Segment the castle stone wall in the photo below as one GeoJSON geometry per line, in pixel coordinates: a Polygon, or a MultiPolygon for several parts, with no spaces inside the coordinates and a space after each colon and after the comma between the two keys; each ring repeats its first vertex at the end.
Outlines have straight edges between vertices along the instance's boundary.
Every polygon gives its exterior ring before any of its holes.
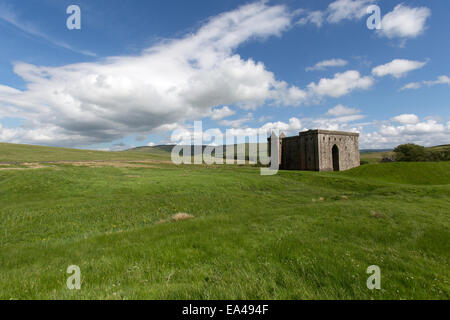
{"type": "Polygon", "coordinates": [[[359,134],[347,132],[319,130],[310,130],[305,132],[301,132],[298,136],[290,137],[280,136],[280,147],[279,149],[280,169],[288,170],[325,171],[341,171],[350,169],[360,165],[359,140],[359,134]]]}
{"type": "Polygon", "coordinates": [[[339,154],[339,171],[344,171],[356,167],[360,165],[359,138],[359,134],[343,132],[318,130],[318,134],[319,158],[320,159],[319,166],[320,171],[334,171],[333,162],[333,147],[336,146],[339,154]]]}

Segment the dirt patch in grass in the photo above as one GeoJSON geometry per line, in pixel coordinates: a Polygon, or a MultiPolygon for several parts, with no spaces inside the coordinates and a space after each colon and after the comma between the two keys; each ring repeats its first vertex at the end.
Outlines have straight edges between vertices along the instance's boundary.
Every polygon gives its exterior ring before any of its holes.
{"type": "Polygon", "coordinates": [[[179,221],[186,220],[194,218],[194,216],[186,213],[178,213],[174,215],[171,218],[172,221],[179,221]]]}
{"type": "Polygon", "coordinates": [[[19,170],[29,170],[36,169],[47,168],[50,166],[45,166],[38,163],[23,163],[19,165],[21,166],[13,165],[2,165],[2,167],[0,167],[0,171],[19,170]]]}
{"type": "Polygon", "coordinates": [[[193,219],[194,217],[195,216],[185,213],[178,213],[173,215],[168,219],[164,219],[159,221],[158,223],[176,222],[186,220],[193,219]]]}
{"type": "Polygon", "coordinates": [[[380,212],[374,211],[373,210],[370,212],[370,216],[373,218],[380,219],[386,219],[387,217],[386,215],[380,212]]]}
{"type": "Polygon", "coordinates": [[[59,165],[63,164],[67,165],[71,165],[79,167],[88,167],[97,168],[106,167],[129,168],[159,168],[154,164],[168,163],[172,163],[169,161],[141,160],[137,161],[123,160],[93,160],[91,161],[64,161],[34,162],[30,162],[10,164],[1,164],[0,170],[26,170],[33,169],[50,168],[59,169],[54,165],[59,165]]]}
{"type": "Polygon", "coordinates": [[[154,168],[156,167],[148,164],[132,163],[128,162],[102,161],[81,161],[79,162],[66,162],[63,164],[69,164],[75,166],[79,166],[77,167],[83,166],[95,168],[102,167],[108,167],[129,168],[154,168]]]}
{"type": "Polygon", "coordinates": [[[0,170],[27,170],[31,169],[52,168],[56,168],[55,165],[62,164],[71,165],[79,167],[85,166],[95,168],[107,167],[128,168],[157,168],[154,164],[159,162],[151,160],[129,161],[107,161],[101,160],[97,161],[93,161],[66,161],[44,162],[31,162],[12,164],[3,164],[0,166],[0,170]]]}
{"type": "Polygon", "coordinates": [[[84,166],[96,168],[101,167],[107,167],[130,168],[159,168],[154,164],[171,163],[170,161],[148,160],[135,160],[137,161],[129,160],[95,160],[91,161],[64,161],[48,162],[54,164],[66,164],[76,166],[84,166]]]}

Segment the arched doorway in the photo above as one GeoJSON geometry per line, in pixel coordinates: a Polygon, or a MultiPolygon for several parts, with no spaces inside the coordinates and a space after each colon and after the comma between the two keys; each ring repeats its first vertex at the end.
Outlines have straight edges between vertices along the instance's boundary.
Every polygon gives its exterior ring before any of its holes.
{"type": "Polygon", "coordinates": [[[337,146],[338,145],[334,145],[332,149],[333,168],[334,171],[340,171],[339,160],[339,150],[337,146]]]}

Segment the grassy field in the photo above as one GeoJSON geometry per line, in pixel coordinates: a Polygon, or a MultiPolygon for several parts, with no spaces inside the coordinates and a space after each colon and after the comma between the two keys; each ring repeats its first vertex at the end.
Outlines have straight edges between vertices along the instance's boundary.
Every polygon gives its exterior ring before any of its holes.
{"type": "Polygon", "coordinates": [[[275,176],[260,176],[259,169],[249,166],[176,166],[170,163],[168,154],[163,152],[102,152],[0,144],[0,299],[450,299],[450,163],[405,163],[371,164],[341,173],[281,172],[275,176]],[[366,286],[366,268],[371,265],[381,266],[381,290],[370,291],[366,286]],[[68,290],[66,285],[68,265],[79,265],[82,275],[82,290],[68,290]],[[191,219],[181,220],[172,219],[176,213],[188,213],[191,219]]]}
{"type": "Polygon", "coordinates": [[[369,152],[367,153],[362,153],[361,156],[361,162],[369,164],[380,163],[381,161],[384,157],[388,157],[393,155],[393,152],[369,152]]]}
{"type": "Polygon", "coordinates": [[[148,160],[151,154],[151,160],[170,160],[170,153],[160,151],[157,149],[147,150],[145,154],[138,151],[116,152],[110,152],[61,148],[24,145],[0,143],[0,165],[8,164],[36,162],[74,161],[108,161],[131,160],[148,160]]]}

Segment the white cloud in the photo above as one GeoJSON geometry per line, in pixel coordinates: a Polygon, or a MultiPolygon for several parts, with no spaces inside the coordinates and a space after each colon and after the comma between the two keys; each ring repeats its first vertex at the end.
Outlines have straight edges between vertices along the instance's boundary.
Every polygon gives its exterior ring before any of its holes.
{"type": "Polygon", "coordinates": [[[266,69],[263,63],[241,58],[235,51],[238,46],[247,41],[256,38],[264,39],[270,36],[279,36],[291,26],[293,16],[284,5],[269,6],[263,1],[243,6],[210,19],[198,31],[183,38],[164,42],[148,49],[138,56],[111,57],[95,63],[83,63],[57,67],[46,67],[20,63],[15,63],[14,72],[26,81],[27,89],[23,92],[4,86],[0,86],[0,105],[20,111],[21,117],[27,120],[23,127],[6,131],[2,128],[2,137],[9,137],[4,141],[13,141],[68,146],[80,146],[113,141],[132,134],[144,134],[176,127],[185,122],[210,116],[212,108],[222,105],[234,105],[244,108],[255,108],[267,103],[275,105],[300,105],[307,96],[306,92],[285,82],[276,80],[274,74],[266,69]]]}
{"type": "Polygon", "coordinates": [[[253,115],[252,113],[248,113],[247,115],[241,118],[233,120],[224,120],[220,121],[220,125],[227,127],[229,127],[236,128],[241,127],[246,123],[253,119],[253,115]]]}
{"type": "Polygon", "coordinates": [[[432,133],[443,133],[446,129],[444,125],[436,122],[438,121],[432,120],[428,120],[424,122],[419,122],[412,124],[407,124],[399,126],[382,126],[380,133],[386,136],[398,136],[403,134],[408,135],[418,135],[432,133]]]}
{"type": "MultiPolygon", "coordinates": [[[[264,137],[262,142],[265,143],[267,137],[272,130],[279,130],[279,133],[284,133],[288,135],[297,134],[302,130],[302,123],[299,118],[291,117],[287,123],[282,121],[274,122],[269,122],[259,127],[254,128],[250,127],[240,128],[242,127],[228,128],[224,131],[217,128],[213,128],[203,131],[203,144],[210,144],[215,136],[216,140],[212,145],[221,145],[225,143],[225,134],[243,139],[249,137],[253,138],[259,135],[264,137]]],[[[184,128],[180,128],[172,134],[171,139],[170,138],[171,143],[183,144],[193,140],[194,136],[194,132],[192,129],[184,128]]]]}
{"type": "Polygon", "coordinates": [[[450,78],[447,76],[443,75],[443,76],[438,77],[438,79],[434,81],[424,81],[424,85],[425,84],[429,86],[432,86],[440,84],[445,84],[450,85],[450,78]]]}
{"type": "Polygon", "coordinates": [[[260,118],[259,116],[258,122],[260,123],[265,122],[272,119],[274,117],[270,116],[261,116],[260,118]]]}
{"type": "Polygon", "coordinates": [[[349,116],[345,116],[333,118],[319,118],[313,119],[309,121],[305,121],[305,125],[310,129],[319,129],[335,131],[355,132],[359,132],[361,130],[359,125],[353,122],[363,119],[365,115],[353,115],[349,116]]]}
{"type": "Polygon", "coordinates": [[[309,23],[314,24],[318,27],[320,28],[323,24],[324,18],[324,13],[321,11],[311,11],[305,14],[307,15],[303,17],[298,20],[297,24],[302,25],[308,24],[309,23]]]}
{"type": "Polygon", "coordinates": [[[378,128],[374,131],[361,134],[360,141],[361,148],[391,148],[401,144],[409,143],[413,143],[425,146],[433,146],[443,144],[447,144],[450,139],[450,121],[446,124],[442,123],[435,119],[429,117],[421,121],[416,115],[410,115],[402,115],[392,118],[390,122],[382,122],[378,128]]]}
{"type": "Polygon", "coordinates": [[[325,117],[308,118],[302,119],[303,125],[309,129],[320,129],[336,131],[360,132],[362,128],[360,123],[354,123],[366,117],[361,114],[361,110],[346,107],[342,105],[338,105],[330,110],[325,114],[325,117]]]}
{"type": "Polygon", "coordinates": [[[335,116],[335,117],[352,115],[356,114],[361,113],[361,110],[354,108],[350,108],[340,104],[329,110],[326,114],[327,115],[335,116]]]}
{"type": "MultiPolygon", "coordinates": [[[[358,120],[362,120],[365,116],[361,114],[352,114],[333,117],[329,117],[307,118],[301,119],[293,117],[287,123],[282,121],[274,122],[268,122],[260,127],[232,128],[227,130],[227,133],[239,137],[254,137],[259,134],[266,135],[272,130],[277,129],[289,136],[297,135],[299,132],[311,129],[337,130],[341,131],[356,132],[360,132],[360,149],[392,148],[400,144],[409,143],[414,143],[426,146],[445,144],[450,140],[450,121],[445,124],[440,120],[429,117],[421,120],[415,114],[408,114],[396,116],[387,121],[362,123],[358,120]],[[373,127],[372,132],[366,131],[367,126],[373,127]]],[[[204,132],[204,143],[208,143],[211,139],[211,135],[216,136],[220,141],[215,141],[215,145],[222,144],[225,133],[216,128],[204,132]]],[[[180,128],[174,136],[173,143],[179,143],[184,139],[189,142],[194,132],[190,129],[180,128]]],[[[262,142],[266,142],[264,137],[262,142]]]]}
{"type": "Polygon", "coordinates": [[[401,90],[414,89],[418,89],[422,87],[423,85],[432,86],[438,85],[441,84],[445,84],[450,85],[450,79],[448,76],[442,75],[444,76],[439,76],[437,80],[431,81],[415,82],[409,83],[402,87],[401,90]]]}
{"type": "Polygon", "coordinates": [[[419,69],[425,66],[428,63],[426,62],[415,61],[403,59],[396,59],[388,63],[376,67],[372,69],[372,74],[379,77],[383,77],[389,75],[394,76],[392,77],[399,78],[405,76],[408,72],[419,69]]]}
{"type": "MultiPolygon", "coordinates": [[[[427,19],[431,16],[431,10],[426,7],[413,7],[403,4],[399,4],[394,9],[383,16],[382,21],[382,29],[376,31],[380,36],[384,36],[390,39],[399,38],[403,40],[402,45],[409,38],[414,38],[424,33],[426,26],[427,19]]],[[[322,26],[325,20],[329,23],[336,24],[346,20],[360,20],[367,15],[367,8],[372,4],[376,3],[376,0],[337,0],[329,4],[327,10],[323,11],[308,11],[305,16],[300,19],[297,23],[303,25],[309,23],[317,24],[318,28],[322,26]]]]}
{"type": "Polygon", "coordinates": [[[307,88],[313,93],[320,97],[323,96],[328,96],[336,98],[347,94],[354,90],[359,89],[368,89],[372,86],[374,82],[372,78],[367,76],[363,78],[358,71],[350,70],[343,73],[338,73],[334,75],[334,78],[325,78],[321,79],[318,83],[310,83],[307,88]]]}
{"type": "Polygon", "coordinates": [[[227,117],[231,116],[235,114],[235,111],[231,110],[228,106],[225,106],[221,108],[217,108],[213,110],[212,111],[211,119],[214,120],[220,120],[227,117]]]}
{"type": "Polygon", "coordinates": [[[302,123],[300,119],[293,117],[290,118],[288,123],[282,122],[281,121],[275,122],[269,122],[258,128],[233,128],[228,131],[231,134],[237,136],[254,136],[261,133],[269,133],[273,130],[279,130],[280,133],[285,133],[286,135],[297,134],[302,130],[302,123]]]}
{"type": "Polygon", "coordinates": [[[419,122],[419,118],[417,115],[413,114],[403,114],[392,118],[392,122],[393,121],[403,124],[416,124],[419,122]]]}
{"type": "Polygon", "coordinates": [[[402,91],[405,90],[418,89],[422,87],[421,83],[417,82],[412,82],[407,84],[401,88],[402,91]]]}
{"type": "Polygon", "coordinates": [[[426,28],[426,22],[431,14],[431,10],[426,7],[413,8],[403,4],[399,4],[394,9],[394,10],[386,14],[382,19],[382,29],[377,31],[379,34],[391,39],[394,38],[414,38],[422,34],[426,28]]]}
{"type": "Polygon", "coordinates": [[[340,67],[345,66],[349,63],[345,60],[341,59],[329,59],[331,60],[326,60],[319,62],[315,65],[312,67],[310,67],[306,68],[306,71],[325,70],[326,68],[333,67],[340,67]]]}
{"type": "Polygon", "coordinates": [[[328,7],[328,14],[327,21],[330,23],[338,23],[344,20],[357,20],[362,18],[368,13],[366,12],[368,5],[376,1],[372,0],[338,0],[331,3],[328,7]]]}

